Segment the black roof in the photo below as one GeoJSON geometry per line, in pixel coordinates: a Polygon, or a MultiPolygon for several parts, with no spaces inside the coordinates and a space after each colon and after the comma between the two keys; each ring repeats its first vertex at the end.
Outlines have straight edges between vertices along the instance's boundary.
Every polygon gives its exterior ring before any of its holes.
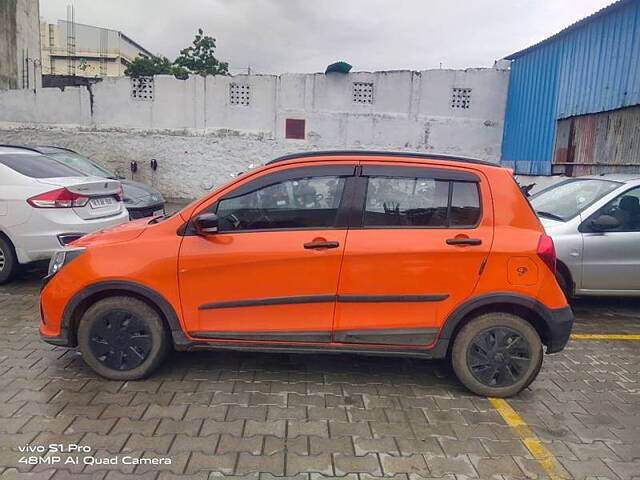
{"type": "Polygon", "coordinates": [[[334,151],[314,151],[291,154],[279,157],[266,163],[267,165],[289,160],[308,157],[323,156],[380,156],[403,157],[427,159],[445,160],[499,167],[499,165],[491,162],[472,158],[441,154],[435,154],[412,152],[390,151],[349,150],[338,150],[334,151]]]}

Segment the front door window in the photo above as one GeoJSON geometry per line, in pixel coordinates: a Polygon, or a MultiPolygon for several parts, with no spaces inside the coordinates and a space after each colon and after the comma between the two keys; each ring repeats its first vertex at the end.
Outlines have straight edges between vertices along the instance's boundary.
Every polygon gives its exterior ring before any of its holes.
{"type": "Polygon", "coordinates": [[[334,226],[344,186],[345,178],[336,176],[320,176],[318,177],[307,177],[287,180],[269,185],[236,197],[226,198],[218,202],[216,213],[220,219],[220,232],[228,232],[248,230],[264,230],[306,228],[328,228],[334,226]]]}

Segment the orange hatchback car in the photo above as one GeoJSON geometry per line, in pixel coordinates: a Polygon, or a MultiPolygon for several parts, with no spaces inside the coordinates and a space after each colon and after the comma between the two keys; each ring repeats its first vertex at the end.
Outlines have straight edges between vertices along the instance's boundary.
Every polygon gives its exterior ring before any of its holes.
{"type": "Polygon", "coordinates": [[[541,369],[544,343],[547,354],[562,350],[569,337],[574,316],[555,278],[555,248],[518,188],[510,170],[478,160],[421,154],[358,151],[354,152],[315,152],[282,157],[236,178],[173,215],[139,220],[88,235],[54,254],[41,296],[41,334],[44,340],[58,346],[78,347],[86,363],[105,378],[123,380],[143,378],[154,370],[172,347],[176,350],[224,349],[277,352],[334,353],[449,358],[460,381],[474,393],[499,397],[513,395],[529,385],[541,369]]]}

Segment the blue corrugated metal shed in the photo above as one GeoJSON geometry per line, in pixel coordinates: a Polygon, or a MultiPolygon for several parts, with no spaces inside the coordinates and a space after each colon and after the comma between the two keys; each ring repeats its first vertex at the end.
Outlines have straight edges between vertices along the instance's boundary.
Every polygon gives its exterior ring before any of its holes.
{"type": "Polygon", "coordinates": [[[558,119],[640,104],[640,0],[620,0],[541,42],[505,58],[512,60],[502,147],[501,163],[514,168],[518,174],[550,175],[556,125],[558,119]]]}

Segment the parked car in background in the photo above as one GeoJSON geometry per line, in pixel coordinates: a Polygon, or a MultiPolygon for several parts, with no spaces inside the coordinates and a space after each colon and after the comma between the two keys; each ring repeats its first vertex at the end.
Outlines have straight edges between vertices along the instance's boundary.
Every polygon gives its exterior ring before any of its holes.
{"type": "Polygon", "coordinates": [[[40,332],[44,340],[58,346],[79,347],[83,360],[101,376],[122,381],[146,377],[157,367],[172,347],[181,350],[219,349],[311,353],[352,353],[450,359],[460,381],[477,394],[502,397],[516,394],[532,382],[541,368],[544,354],[562,351],[569,337],[574,316],[554,277],[555,255],[552,242],[516,185],[510,170],[487,162],[435,155],[360,151],[314,153],[286,156],[235,178],[174,215],[133,222],[87,236],[55,254],[40,298],[41,314],[40,332]]]}
{"type": "Polygon", "coordinates": [[[607,174],[603,175],[570,178],[545,189],[530,197],[530,203],[540,218],[548,234],[553,238],[558,257],[557,280],[568,297],[575,295],[640,295],[640,174],[607,174]]]}
{"type": "Polygon", "coordinates": [[[110,171],[88,158],[72,150],[60,147],[50,146],[35,146],[34,148],[45,155],[49,156],[82,173],[89,176],[95,176],[120,180],[124,190],[124,203],[132,219],[161,215],[165,213],[165,202],[160,192],[152,187],[143,183],[125,179],[110,171]]]}
{"type": "Polygon", "coordinates": [[[122,187],[119,181],[90,176],[85,176],[57,161],[29,148],[0,146],[0,284],[9,281],[17,272],[20,265],[39,260],[48,260],[56,250],[87,233],[128,221],[129,216],[122,200],[122,187]]]}

